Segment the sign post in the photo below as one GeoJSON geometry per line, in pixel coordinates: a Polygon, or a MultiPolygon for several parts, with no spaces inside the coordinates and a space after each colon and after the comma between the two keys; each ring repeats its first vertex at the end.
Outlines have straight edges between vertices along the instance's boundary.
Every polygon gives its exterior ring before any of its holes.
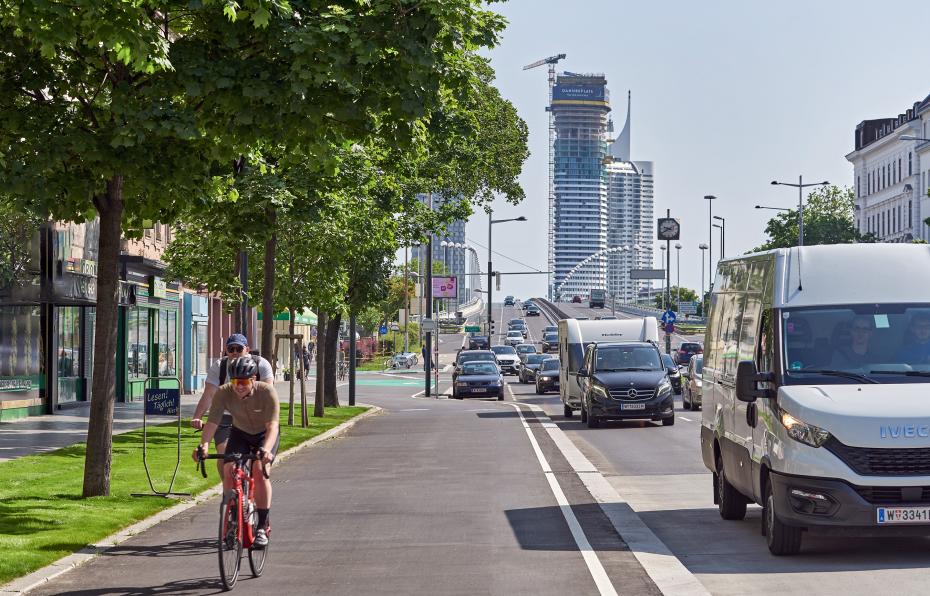
{"type": "Polygon", "coordinates": [[[132,496],[156,496],[165,498],[175,496],[190,496],[190,493],[173,492],[173,487],[180,464],[181,456],[181,422],[180,389],[181,383],[179,377],[147,377],[144,383],[143,438],[143,464],[152,493],[133,493],[132,496]],[[167,491],[160,491],[155,488],[147,461],[147,420],[149,416],[167,416],[176,417],[177,423],[177,452],[176,465],[167,491]],[[172,381],[177,384],[177,388],[169,388],[151,387],[152,383],[159,381],[172,381]]]}
{"type": "Polygon", "coordinates": [[[671,335],[674,331],[674,325],[677,319],[676,313],[670,308],[662,314],[661,320],[664,324],[664,329],[666,334],[665,339],[666,349],[666,353],[670,355],[671,349],[671,335]]]}

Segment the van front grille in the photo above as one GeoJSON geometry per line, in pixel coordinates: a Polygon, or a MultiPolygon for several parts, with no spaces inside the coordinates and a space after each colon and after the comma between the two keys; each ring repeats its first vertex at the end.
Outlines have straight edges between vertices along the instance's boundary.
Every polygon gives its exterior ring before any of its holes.
{"type": "Polygon", "coordinates": [[[847,446],[831,436],[824,446],[858,474],[866,476],[930,476],[930,448],[866,448],[847,446]]]}
{"type": "Polygon", "coordinates": [[[622,389],[613,389],[609,390],[610,398],[617,400],[636,400],[636,401],[652,399],[655,395],[655,389],[646,389],[624,388],[622,389]]]}
{"type": "Polygon", "coordinates": [[[862,487],[857,486],[853,487],[860,496],[871,504],[930,503],[930,486],[904,487],[892,487],[876,486],[862,487]]]}

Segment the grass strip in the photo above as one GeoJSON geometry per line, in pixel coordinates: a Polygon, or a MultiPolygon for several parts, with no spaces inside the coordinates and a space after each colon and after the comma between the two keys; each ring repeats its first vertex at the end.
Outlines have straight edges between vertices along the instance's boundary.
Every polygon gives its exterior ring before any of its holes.
{"type": "MultiPolygon", "coordinates": [[[[81,498],[86,444],[82,443],[56,451],[0,463],[0,563],[0,585],[43,567],[175,504],[178,500],[153,497],[131,497],[130,493],[150,491],[142,461],[142,431],[138,430],[114,436],[110,497],[81,498]]],[[[177,449],[176,423],[148,428],[147,457],[155,488],[166,491],[176,464],[177,449]]],[[[282,403],[280,452],[313,438],[365,411],[364,407],[327,408],[323,418],[310,418],[308,428],[286,426],[288,406],[282,403]]],[[[200,433],[190,428],[188,420],[183,420],[181,439],[181,463],[174,486],[174,491],[198,494],[219,482],[213,462],[207,467],[208,478],[201,477],[190,456],[199,441],[200,433]]],[[[294,419],[299,422],[301,412],[297,406],[294,419]]]]}

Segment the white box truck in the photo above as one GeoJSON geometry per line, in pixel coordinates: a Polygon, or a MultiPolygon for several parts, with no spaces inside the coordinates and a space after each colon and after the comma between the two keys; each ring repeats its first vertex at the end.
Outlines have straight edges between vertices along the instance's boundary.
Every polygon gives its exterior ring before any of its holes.
{"type": "Polygon", "coordinates": [[[723,519],[736,520],[744,518],[748,502],[763,505],[762,528],[770,552],[776,555],[798,554],[804,532],[877,535],[930,535],[930,251],[930,246],[909,244],[851,244],[781,249],[719,262],[711,300],[704,349],[701,449],[704,463],[713,473],[713,498],[723,519]]]}

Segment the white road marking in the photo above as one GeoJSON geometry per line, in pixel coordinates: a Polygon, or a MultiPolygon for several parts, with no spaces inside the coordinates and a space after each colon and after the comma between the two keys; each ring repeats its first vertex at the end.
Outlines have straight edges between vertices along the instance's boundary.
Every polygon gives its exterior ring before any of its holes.
{"type": "MultiPolygon", "coordinates": [[[[531,409],[596,501],[636,558],[663,594],[667,596],[709,596],[709,592],[642,520],[639,516],[560,428],[548,417],[540,406],[533,404],[521,404],[531,409]]],[[[524,420],[524,426],[530,431],[524,420]]]]}
{"type": "Polygon", "coordinates": [[[679,419],[689,422],[693,422],[693,420],[689,418],[682,416],[678,416],[679,419]]]}
{"type": "Polygon", "coordinates": [[[400,410],[402,412],[426,411],[429,411],[429,408],[409,408],[400,410]]]}
{"type": "Polygon", "coordinates": [[[387,376],[393,378],[398,378],[418,380],[422,380],[422,377],[417,377],[392,373],[377,372],[376,374],[387,376]]]}
{"type": "Polygon", "coordinates": [[[541,467],[578,548],[601,595],[616,596],[617,593],[600,560],[587,538],[555,476],[538,443],[519,405],[511,404],[517,411],[541,467]]]}

